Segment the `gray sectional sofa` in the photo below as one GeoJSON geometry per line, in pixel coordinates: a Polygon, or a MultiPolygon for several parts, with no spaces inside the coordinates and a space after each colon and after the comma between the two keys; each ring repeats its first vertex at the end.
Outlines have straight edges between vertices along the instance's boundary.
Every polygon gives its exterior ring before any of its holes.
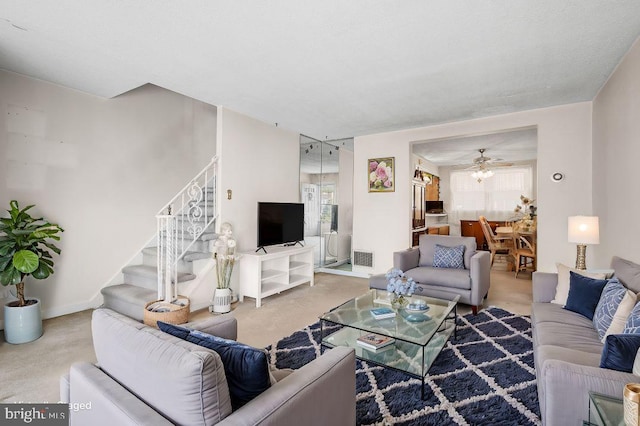
{"type": "MultiPolygon", "coordinates": [[[[533,291],[532,320],[534,359],[541,415],[543,425],[552,426],[581,425],[583,420],[587,420],[589,405],[589,390],[621,399],[625,384],[640,381],[640,377],[627,373],[599,367],[603,346],[592,321],[582,315],[565,309],[560,304],[550,303],[554,298],[558,279],[555,273],[534,272],[533,277],[533,291]]],[[[640,292],[640,265],[615,256],[610,263],[615,275],[625,287],[636,292],[640,292]]]]}
{"type": "MultiPolygon", "coordinates": [[[[453,299],[456,295],[460,296],[459,302],[471,305],[474,315],[489,291],[490,283],[490,253],[485,251],[476,251],[476,239],[472,237],[445,236],[424,234],[419,237],[419,246],[394,253],[393,267],[401,270],[416,281],[416,290],[415,294],[449,300],[453,299]],[[437,268],[433,266],[435,248],[436,244],[448,247],[464,245],[464,269],[444,268],[437,268]]],[[[371,276],[369,283],[370,288],[387,289],[387,281],[384,274],[371,276]]]]}
{"type": "MultiPolygon", "coordinates": [[[[342,347],[332,349],[313,361],[283,378],[243,406],[232,412],[229,393],[223,365],[217,353],[145,325],[109,309],[98,309],[93,312],[92,331],[98,365],[79,363],[72,365],[69,374],[61,379],[61,400],[79,408],[70,412],[70,425],[214,425],[351,425],[355,424],[355,355],[353,349],[342,347]]],[[[235,341],[237,322],[231,315],[223,315],[185,326],[235,341]]]]}

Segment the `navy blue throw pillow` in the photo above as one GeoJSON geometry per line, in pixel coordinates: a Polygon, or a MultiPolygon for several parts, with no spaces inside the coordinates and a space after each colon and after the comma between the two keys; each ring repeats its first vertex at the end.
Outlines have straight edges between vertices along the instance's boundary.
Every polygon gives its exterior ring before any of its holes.
{"type": "Polygon", "coordinates": [[[233,410],[236,410],[270,387],[270,379],[267,355],[265,351],[242,344],[235,341],[213,336],[196,330],[192,330],[159,321],[157,323],[160,330],[190,342],[213,350],[218,353],[224,366],[227,381],[233,410]]]}
{"type": "Polygon", "coordinates": [[[620,371],[631,373],[637,352],[640,347],[640,334],[612,334],[607,336],[603,350],[600,365],[601,368],[605,368],[620,371]]]}
{"type": "Polygon", "coordinates": [[[580,314],[593,321],[594,313],[601,296],[602,291],[607,283],[607,279],[593,279],[570,271],[570,285],[568,297],[564,309],[566,309],[580,314]]]}

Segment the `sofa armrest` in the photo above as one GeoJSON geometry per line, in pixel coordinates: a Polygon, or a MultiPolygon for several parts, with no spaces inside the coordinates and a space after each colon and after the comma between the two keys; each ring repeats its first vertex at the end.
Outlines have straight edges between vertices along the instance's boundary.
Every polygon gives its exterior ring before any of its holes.
{"type": "Polygon", "coordinates": [[[393,254],[393,262],[394,268],[399,269],[404,272],[411,269],[415,268],[419,266],[419,257],[420,253],[418,248],[414,247],[406,250],[395,252],[393,254]]]}
{"type": "Polygon", "coordinates": [[[201,320],[191,322],[181,325],[187,328],[200,331],[208,334],[232,340],[237,340],[237,319],[231,314],[225,314],[221,315],[215,316],[201,320]]]}
{"type": "Polygon", "coordinates": [[[70,388],[69,401],[71,405],[70,414],[70,425],[99,425],[110,426],[115,424],[128,425],[172,425],[170,422],[94,365],[89,363],[76,363],[71,366],[69,377],[70,388]]]}
{"type": "Polygon", "coordinates": [[[548,426],[556,426],[576,424],[582,424],[582,420],[588,419],[589,401],[589,391],[594,392],[618,398],[622,397],[624,386],[628,383],[638,381],[638,376],[628,373],[596,367],[575,364],[559,360],[547,360],[542,367],[542,373],[544,384],[544,402],[545,408],[542,423],[548,426]]]}
{"type": "Polygon", "coordinates": [[[297,425],[314,426],[337,425],[354,425],[356,421],[355,354],[354,348],[336,347],[326,352],[321,356],[278,382],[254,399],[220,422],[219,425],[297,425]]]}
{"type": "Polygon", "coordinates": [[[558,277],[556,273],[539,272],[537,271],[532,273],[533,302],[544,302],[549,303],[554,299],[556,290],[558,277]]]}
{"type": "Polygon", "coordinates": [[[477,251],[471,258],[470,270],[471,284],[470,304],[473,306],[478,306],[482,304],[482,300],[489,291],[490,283],[491,257],[490,252],[484,251],[477,251]]]}

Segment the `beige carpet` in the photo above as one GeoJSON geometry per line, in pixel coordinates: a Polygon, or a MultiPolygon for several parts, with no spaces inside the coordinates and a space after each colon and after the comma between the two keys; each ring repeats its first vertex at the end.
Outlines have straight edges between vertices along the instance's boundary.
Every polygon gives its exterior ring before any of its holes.
{"type": "MultiPolygon", "coordinates": [[[[44,321],[44,335],[36,341],[20,345],[7,344],[2,336],[0,343],[0,402],[51,402],[59,400],[59,377],[67,372],[72,363],[80,361],[96,362],[93,352],[90,325],[91,311],[85,311],[44,321]]],[[[317,321],[319,315],[349,299],[365,292],[369,285],[366,279],[320,273],[316,275],[314,288],[304,285],[264,299],[261,308],[256,309],[253,299],[245,298],[244,303],[236,303],[233,308],[233,313],[238,320],[238,340],[256,347],[264,347],[304,327],[317,321]]],[[[521,273],[516,280],[513,273],[497,270],[501,265],[496,265],[491,275],[491,288],[485,306],[497,306],[517,314],[529,315],[532,298],[530,273],[521,273]]],[[[192,314],[191,320],[211,315],[206,309],[192,314]]],[[[468,306],[462,305],[459,314],[470,312],[468,306]]]]}

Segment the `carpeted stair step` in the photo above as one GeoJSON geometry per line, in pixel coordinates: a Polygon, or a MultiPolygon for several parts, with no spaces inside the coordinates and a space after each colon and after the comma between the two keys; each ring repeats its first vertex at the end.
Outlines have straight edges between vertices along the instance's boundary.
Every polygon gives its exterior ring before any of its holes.
{"type": "Polygon", "coordinates": [[[201,240],[204,241],[210,241],[215,240],[218,238],[219,234],[215,232],[204,232],[200,237],[201,240]]]}
{"type": "MultiPolygon", "coordinates": [[[[193,251],[188,251],[185,255],[182,260],[188,262],[192,262],[196,260],[205,259],[209,258],[213,255],[209,252],[193,251]]],[[[157,259],[158,247],[147,247],[143,249],[143,255],[148,256],[153,259],[157,259]]]]}
{"type": "MultiPolygon", "coordinates": [[[[131,265],[123,268],[122,271],[124,275],[124,280],[126,284],[130,284],[146,288],[152,290],[157,291],[157,286],[158,278],[157,269],[155,266],[145,265],[131,265]]],[[[177,280],[179,283],[189,281],[195,279],[196,275],[189,273],[183,273],[179,272],[177,275],[177,280]]]]}
{"type": "Polygon", "coordinates": [[[144,307],[147,303],[158,299],[157,290],[153,290],[129,284],[117,284],[119,285],[108,286],[101,289],[104,300],[103,306],[111,309],[135,319],[141,321],[143,320],[144,311],[144,307]]]}
{"type": "Polygon", "coordinates": [[[199,238],[194,241],[192,238],[187,235],[184,236],[187,238],[183,239],[180,238],[177,240],[179,251],[181,247],[187,247],[190,243],[189,251],[200,252],[208,252],[210,247],[210,241],[217,239],[218,234],[214,233],[205,233],[199,238]]]}

